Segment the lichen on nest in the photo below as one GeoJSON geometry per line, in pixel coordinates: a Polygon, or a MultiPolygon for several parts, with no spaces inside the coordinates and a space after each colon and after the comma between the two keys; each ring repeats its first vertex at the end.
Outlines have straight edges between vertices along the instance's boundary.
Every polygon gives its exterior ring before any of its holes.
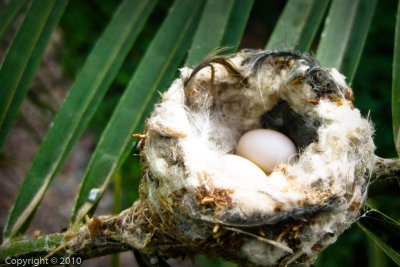
{"type": "Polygon", "coordinates": [[[353,95],[343,76],[334,69],[322,68],[311,56],[289,51],[261,51],[245,50],[231,57],[224,56],[210,57],[193,70],[186,67],[181,70],[181,75],[163,95],[162,99],[148,119],[140,143],[143,166],[142,199],[146,199],[160,222],[156,230],[173,240],[158,250],[157,254],[172,257],[201,253],[218,256],[244,264],[268,266],[296,262],[308,265],[314,262],[319,252],[334,241],[357,217],[366,197],[368,180],[374,161],[373,127],[352,104],[353,95]],[[290,138],[296,146],[297,154],[290,162],[278,165],[265,179],[254,177],[249,170],[232,167],[238,174],[232,175],[225,163],[227,155],[234,154],[237,142],[244,133],[259,128],[268,128],[282,132],[290,138]]]}

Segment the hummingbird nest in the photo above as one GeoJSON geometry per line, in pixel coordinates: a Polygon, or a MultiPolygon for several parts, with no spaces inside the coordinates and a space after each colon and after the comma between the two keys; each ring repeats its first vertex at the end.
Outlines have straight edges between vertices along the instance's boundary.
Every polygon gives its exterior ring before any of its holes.
{"type": "Polygon", "coordinates": [[[274,266],[293,263],[312,264],[321,251],[336,240],[338,236],[356,220],[366,198],[368,182],[374,161],[373,127],[352,104],[353,95],[343,76],[335,69],[324,68],[308,55],[286,51],[255,51],[245,50],[232,57],[221,56],[208,58],[193,70],[186,67],[181,70],[181,75],[164,94],[147,121],[145,131],[140,140],[143,177],[141,187],[142,200],[146,201],[153,231],[150,243],[158,239],[157,251],[147,251],[144,244],[143,251],[169,257],[175,257],[200,253],[211,256],[217,256],[246,265],[274,266]],[[254,176],[252,171],[230,159],[227,155],[234,154],[239,138],[245,133],[255,129],[271,129],[282,133],[291,139],[296,148],[296,153],[288,162],[277,165],[264,179],[254,176]]]}

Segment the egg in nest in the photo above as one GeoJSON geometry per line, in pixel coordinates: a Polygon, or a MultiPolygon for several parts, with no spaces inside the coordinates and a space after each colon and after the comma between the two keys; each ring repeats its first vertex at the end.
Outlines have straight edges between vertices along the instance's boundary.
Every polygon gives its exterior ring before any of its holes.
{"type": "Polygon", "coordinates": [[[312,264],[320,251],[336,240],[338,236],[356,220],[366,197],[368,181],[374,161],[373,127],[352,104],[353,95],[343,76],[334,69],[323,68],[313,59],[307,55],[289,51],[261,51],[245,50],[231,57],[221,56],[208,58],[195,69],[181,68],[181,75],[163,95],[162,99],[146,122],[146,130],[140,143],[143,168],[143,178],[141,186],[142,199],[147,199],[152,211],[159,219],[157,229],[159,240],[166,239],[165,244],[159,244],[157,254],[168,257],[174,257],[199,253],[220,257],[243,264],[264,266],[285,265],[292,263],[312,264]],[[293,143],[285,159],[277,160],[266,167],[262,166],[266,160],[274,160],[286,145],[278,145],[275,149],[277,154],[262,156],[264,149],[252,159],[250,147],[263,147],[263,139],[250,138],[250,146],[239,142],[243,135],[253,131],[269,131],[278,132],[293,143]]]}

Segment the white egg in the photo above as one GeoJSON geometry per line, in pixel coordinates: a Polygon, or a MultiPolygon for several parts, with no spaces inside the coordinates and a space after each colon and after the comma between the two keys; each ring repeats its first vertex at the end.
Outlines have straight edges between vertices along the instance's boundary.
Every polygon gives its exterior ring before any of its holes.
{"type": "Polygon", "coordinates": [[[217,178],[214,181],[215,185],[224,187],[229,186],[229,187],[252,188],[257,188],[261,185],[265,184],[267,180],[266,174],[256,165],[252,162],[242,157],[235,155],[230,154],[219,157],[214,163],[214,170],[215,170],[222,174],[221,179],[217,178]]]}
{"type": "Polygon", "coordinates": [[[236,154],[245,158],[251,161],[261,168],[265,172],[268,174],[273,171],[274,167],[282,163],[287,163],[292,156],[296,154],[296,148],[293,142],[288,137],[281,133],[270,129],[257,129],[245,133],[239,140],[236,147],[236,154]]]}

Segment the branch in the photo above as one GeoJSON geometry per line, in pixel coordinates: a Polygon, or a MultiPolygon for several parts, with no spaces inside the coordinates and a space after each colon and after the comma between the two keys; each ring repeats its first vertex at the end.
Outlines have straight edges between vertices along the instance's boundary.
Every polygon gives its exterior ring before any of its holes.
{"type": "MultiPolygon", "coordinates": [[[[137,250],[141,253],[150,254],[158,254],[164,250],[164,256],[176,257],[182,254],[169,254],[180,249],[183,254],[201,251],[205,253],[215,250],[215,246],[211,242],[212,250],[203,243],[193,243],[188,247],[183,248],[178,229],[174,229],[173,225],[167,220],[162,222],[158,216],[153,213],[147,200],[142,199],[135,202],[132,207],[115,216],[108,215],[90,218],[86,217],[86,223],[79,226],[74,226],[65,233],[53,234],[29,240],[17,240],[0,246],[0,261],[3,265],[6,259],[26,259],[43,257],[60,259],[62,257],[80,257],[82,260],[129,250],[137,250]],[[162,224],[165,229],[161,229],[162,224]]],[[[396,191],[400,195],[400,188],[398,183],[400,179],[400,159],[385,159],[377,157],[371,176],[369,191],[369,196],[392,193],[396,191]]]]}
{"type": "MultiPolygon", "coordinates": [[[[76,230],[69,230],[64,233],[53,234],[29,240],[21,240],[12,241],[8,244],[3,244],[0,248],[0,263],[3,264],[12,259],[49,258],[57,257],[58,263],[61,257],[79,258],[82,260],[134,249],[142,249],[150,243],[154,231],[149,224],[149,219],[153,216],[149,211],[149,207],[147,201],[138,200],[131,208],[126,210],[115,216],[95,216],[92,218],[86,217],[86,223],[79,227],[75,226],[76,230]]],[[[50,264],[49,260],[46,264],[50,264]]]]}
{"type": "Polygon", "coordinates": [[[371,175],[369,190],[368,195],[369,197],[373,197],[379,195],[391,194],[400,195],[400,158],[387,159],[376,157],[374,168],[371,175]]]}
{"type": "Polygon", "coordinates": [[[400,178],[400,158],[385,159],[385,158],[376,157],[376,159],[370,182],[373,183],[379,180],[385,179],[389,179],[393,178],[398,179],[400,178]]]}
{"type": "Polygon", "coordinates": [[[62,244],[64,239],[65,233],[56,233],[58,234],[53,234],[40,237],[36,239],[21,240],[16,242],[13,242],[7,245],[0,246],[0,255],[1,263],[5,264],[4,261],[7,257],[16,258],[26,258],[40,256],[44,256],[48,254],[62,244]]]}

